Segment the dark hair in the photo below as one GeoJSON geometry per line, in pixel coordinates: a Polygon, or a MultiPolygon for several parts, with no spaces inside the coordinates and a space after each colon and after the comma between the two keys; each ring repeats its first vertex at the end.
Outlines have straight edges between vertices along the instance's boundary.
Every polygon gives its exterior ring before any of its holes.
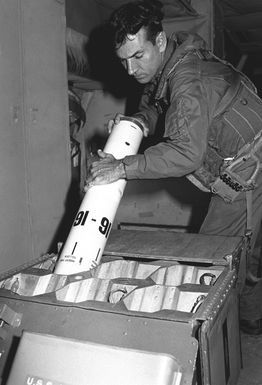
{"type": "Polygon", "coordinates": [[[157,34],[163,30],[162,24],[163,14],[161,9],[163,5],[162,3],[156,0],[140,0],[127,3],[121,6],[113,12],[109,21],[109,26],[111,30],[114,46],[117,48],[124,44],[127,38],[127,35],[134,35],[143,27],[145,27],[147,32],[147,39],[154,44],[157,34]]]}

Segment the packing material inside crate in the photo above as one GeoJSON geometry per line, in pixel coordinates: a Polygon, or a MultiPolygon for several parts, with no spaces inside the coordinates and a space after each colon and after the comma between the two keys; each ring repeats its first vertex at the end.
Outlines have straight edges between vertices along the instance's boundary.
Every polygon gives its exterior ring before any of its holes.
{"type": "Polygon", "coordinates": [[[154,312],[164,310],[176,310],[186,312],[195,312],[207,296],[210,287],[214,285],[224,268],[220,266],[194,265],[188,263],[174,262],[149,261],[145,263],[138,260],[130,260],[118,259],[102,263],[87,274],[79,274],[68,276],[50,273],[41,268],[25,270],[0,282],[0,287],[23,296],[35,296],[44,294],[53,293],[58,301],[73,303],[79,303],[87,301],[96,301],[114,304],[121,302],[129,310],[133,311],[154,312]]]}

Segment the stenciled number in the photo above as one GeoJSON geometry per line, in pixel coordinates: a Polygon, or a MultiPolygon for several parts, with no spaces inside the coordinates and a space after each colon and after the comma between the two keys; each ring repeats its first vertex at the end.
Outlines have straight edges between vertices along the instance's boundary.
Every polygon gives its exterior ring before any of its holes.
{"type": "Polygon", "coordinates": [[[85,223],[89,213],[89,211],[79,211],[77,215],[76,216],[75,220],[73,224],[73,226],[77,226],[79,225],[84,226],[85,223]]]}
{"type": "Polygon", "coordinates": [[[101,225],[99,226],[99,230],[107,239],[112,223],[107,219],[109,218],[103,217],[101,220],[101,225]]]}
{"type": "MultiPolygon", "coordinates": [[[[107,238],[109,234],[109,232],[111,228],[112,223],[110,222],[108,218],[104,217],[101,220],[101,222],[99,228],[100,233],[104,235],[107,238]]],[[[86,220],[89,214],[89,211],[79,211],[74,221],[73,226],[80,226],[78,225],[84,226],[86,222],[86,220]]]]}

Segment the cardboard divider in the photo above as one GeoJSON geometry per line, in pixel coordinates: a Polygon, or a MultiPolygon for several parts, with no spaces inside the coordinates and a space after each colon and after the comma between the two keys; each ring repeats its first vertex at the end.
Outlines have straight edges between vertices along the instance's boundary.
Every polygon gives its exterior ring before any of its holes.
{"type": "Polygon", "coordinates": [[[156,265],[148,263],[140,263],[134,260],[129,261],[125,260],[113,260],[115,261],[105,262],[99,265],[94,271],[93,276],[99,278],[111,278],[111,279],[123,277],[128,278],[146,279],[149,276],[155,271],[157,271],[161,266],[161,264],[156,265]]]}
{"type": "Polygon", "coordinates": [[[67,276],[52,274],[45,274],[45,275],[38,273],[33,274],[31,273],[19,273],[9,278],[7,278],[0,282],[0,288],[2,288],[23,296],[34,296],[49,293],[54,291],[62,287],[66,284],[67,280],[67,276]]]}
{"type": "Polygon", "coordinates": [[[147,312],[151,313],[163,310],[174,310],[186,312],[194,312],[203,302],[208,293],[206,289],[201,290],[201,287],[193,288],[188,288],[188,290],[183,289],[183,287],[173,286],[154,285],[146,288],[138,288],[133,291],[123,299],[125,305],[128,310],[135,311],[147,312]]]}
{"type": "Polygon", "coordinates": [[[184,264],[177,262],[170,263],[157,261],[148,263],[131,260],[118,259],[103,263],[90,271],[69,276],[49,273],[46,263],[41,269],[39,265],[24,271],[0,282],[0,287],[22,296],[35,296],[49,293],[53,293],[58,301],[73,303],[79,303],[87,301],[98,301],[112,304],[121,303],[128,310],[146,312],[155,312],[163,310],[176,310],[186,312],[193,312],[201,305],[210,287],[215,284],[216,280],[223,271],[223,267],[184,264]]]}
{"type": "Polygon", "coordinates": [[[177,263],[178,264],[166,267],[161,267],[149,276],[156,284],[161,285],[166,285],[177,286],[185,283],[200,284],[205,284],[210,285],[214,284],[216,280],[224,269],[221,267],[216,267],[212,266],[208,267],[197,266],[181,264],[177,263]]]}
{"type": "Polygon", "coordinates": [[[99,301],[103,302],[116,303],[122,299],[122,297],[126,295],[138,286],[137,280],[133,284],[132,281],[128,282],[120,282],[108,279],[93,278],[89,278],[78,282],[73,282],[67,285],[63,288],[59,290],[55,293],[57,300],[75,303],[83,302],[88,301],[99,301]]]}

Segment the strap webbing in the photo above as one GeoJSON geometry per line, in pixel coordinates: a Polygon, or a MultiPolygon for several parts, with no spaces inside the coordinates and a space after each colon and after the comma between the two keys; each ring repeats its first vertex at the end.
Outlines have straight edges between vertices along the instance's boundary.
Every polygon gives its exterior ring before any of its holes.
{"type": "Polygon", "coordinates": [[[252,235],[252,194],[252,190],[248,190],[247,192],[246,190],[246,234],[244,235],[251,237],[252,235]]]}

